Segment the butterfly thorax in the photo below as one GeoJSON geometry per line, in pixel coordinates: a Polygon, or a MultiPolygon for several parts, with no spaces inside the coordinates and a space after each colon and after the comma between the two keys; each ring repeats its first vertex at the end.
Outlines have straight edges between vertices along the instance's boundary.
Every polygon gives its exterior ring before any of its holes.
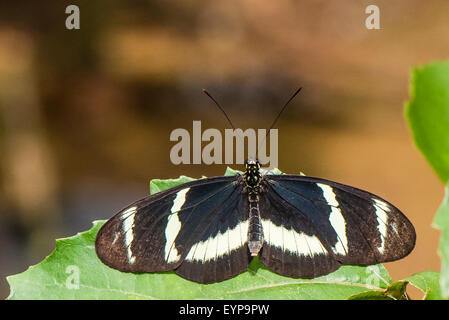
{"type": "Polygon", "coordinates": [[[245,168],[246,170],[244,175],[246,186],[247,189],[249,193],[258,192],[259,185],[260,181],[260,163],[256,160],[247,160],[245,163],[245,168]]]}
{"type": "Polygon", "coordinates": [[[260,168],[260,163],[256,160],[249,160],[245,162],[245,172],[244,177],[249,204],[249,216],[248,239],[248,246],[252,256],[257,256],[263,244],[263,233],[259,207],[260,179],[261,181],[260,168]]]}

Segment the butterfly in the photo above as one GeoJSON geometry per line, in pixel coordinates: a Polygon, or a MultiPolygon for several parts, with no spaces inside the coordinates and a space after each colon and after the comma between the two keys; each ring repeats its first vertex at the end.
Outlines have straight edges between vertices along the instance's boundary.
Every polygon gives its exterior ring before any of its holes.
{"type": "Polygon", "coordinates": [[[369,192],[333,181],[302,175],[277,174],[262,171],[258,159],[250,159],[245,162],[245,172],[234,176],[211,177],[188,182],[143,198],[122,209],[105,223],[98,232],[95,244],[96,253],[103,263],[118,270],[129,272],[162,272],[172,270],[183,278],[201,283],[213,283],[231,278],[245,271],[254,257],[258,256],[263,265],[280,275],[297,278],[313,278],[331,273],[344,264],[357,265],[369,265],[401,259],[410,253],[415,245],[416,235],[413,225],[401,211],[389,202],[369,192]]]}
{"type": "Polygon", "coordinates": [[[137,272],[157,272],[173,270],[181,277],[201,283],[212,283],[231,278],[245,271],[254,256],[258,256],[264,265],[280,275],[297,278],[312,278],[327,274],[337,269],[343,264],[367,265],[401,259],[411,252],[415,244],[416,234],[413,226],[400,210],[385,200],[369,192],[328,180],[308,176],[279,174],[261,174],[260,163],[256,160],[247,160],[245,173],[232,176],[215,177],[195,180],[146,197],[126,207],[104,224],[97,234],[95,246],[98,257],[108,266],[122,271],[137,272]]]}

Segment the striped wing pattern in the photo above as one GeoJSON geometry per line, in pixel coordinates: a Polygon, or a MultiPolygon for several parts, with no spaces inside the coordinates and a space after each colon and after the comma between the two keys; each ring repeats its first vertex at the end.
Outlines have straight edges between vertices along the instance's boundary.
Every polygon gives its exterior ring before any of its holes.
{"type": "Polygon", "coordinates": [[[293,277],[312,278],[332,272],[342,264],[367,265],[396,260],[404,257],[409,254],[415,245],[416,235],[412,224],[398,209],[385,200],[371,193],[331,181],[312,177],[291,175],[265,176],[265,189],[261,204],[261,215],[265,238],[261,258],[262,262],[271,269],[281,274],[293,277]]]}
{"type": "MultiPolygon", "coordinates": [[[[104,224],[97,235],[96,244],[97,255],[107,265],[122,271],[135,272],[156,272],[174,270],[181,277],[201,283],[217,282],[233,277],[246,270],[252,258],[248,250],[249,216],[250,206],[243,175],[220,177],[196,180],[149,196],[130,205],[120,211],[104,224]]],[[[297,278],[312,278],[330,273],[344,264],[366,265],[396,260],[406,256],[414,247],[416,238],[415,231],[409,220],[392,204],[369,192],[331,181],[313,177],[281,174],[262,176],[258,198],[258,207],[263,234],[263,246],[258,254],[262,263],[272,270],[282,275],[297,278]]]]}
{"type": "Polygon", "coordinates": [[[197,180],[155,194],[134,203],[119,212],[102,226],[96,238],[96,249],[98,257],[107,265],[122,271],[137,272],[156,272],[174,270],[184,278],[204,283],[221,281],[234,276],[246,270],[249,263],[249,257],[247,253],[247,203],[241,196],[243,187],[238,182],[238,177],[218,177],[202,180],[197,180]]]}

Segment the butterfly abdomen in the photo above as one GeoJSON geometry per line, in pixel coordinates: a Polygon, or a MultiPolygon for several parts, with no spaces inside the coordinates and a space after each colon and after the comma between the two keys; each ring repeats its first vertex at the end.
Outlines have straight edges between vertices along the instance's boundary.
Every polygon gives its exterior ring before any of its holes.
{"type": "Polygon", "coordinates": [[[258,194],[248,194],[249,204],[249,215],[248,238],[248,245],[250,252],[252,256],[257,256],[259,252],[263,245],[263,231],[260,217],[259,206],[259,198],[258,194]]]}
{"type": "Polygon", "coordinates": [[[259,162],[255,161],[248,161],[246,164],[246,170],[245,177],[246,189],[248,194],[249,210],[248,242],[248,246],[251,256],[257,256],[263,245],[263,230],[260,215],[259,205],[260,181],[260,173],[259,171],[260,167],[259,162]]]}

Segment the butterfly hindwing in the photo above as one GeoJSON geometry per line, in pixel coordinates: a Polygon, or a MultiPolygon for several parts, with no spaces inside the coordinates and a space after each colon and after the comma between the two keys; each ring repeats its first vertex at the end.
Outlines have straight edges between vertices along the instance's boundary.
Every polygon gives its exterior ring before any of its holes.
{"type": "MultiPolygon", "coordinates": [[[[242,188],[240,185],[232,194],[221,206],[217,207],[213,215],[213,221],[207,224],[203,223],[195,236],[195,241],[180,266],[176,270],[177,274],[187,279],[202,283],[209,283],[221,281],[230,278],[239,274],[247,269],[249,264],[250,259],[247,242],[248,234],[248,203],[247,198],[242,196],[242,188]]],[[[180,241],[183,241],[182,236],[180,236],[180,241]]]]}
{"type": "Polygon", "coordinates": [[[292,207],[297,213],[286,228],[294,228],[295,224],[304,225],[303,229],[310,230],[308,234],[317,236],[322,244],[328,251],[329,257],[333,256],[336,261],[343,264],[356,264],[365,265],[396,260],[406,256],[414,247],[416,235],[412,224],[396,207],[377,196],[362,190],[327,180],[305,176],[281,175],[266,176],[266,186],[268,198],[279,198],[270,203],[284,203],[283,207],[292,207]],[[305,227],[304,219],[308,220],[309,227],[305,227]]]}
{"type": "Polygon", "coordinates": [[[333,255],[319,237],[319,230],[308,217],[272,190],[268,189],[262,196],[259,205],[264,237],[264,242],[260,256],[261,262],[270,269],[282,275],[297,278],[312,278],[329,273],[337,269],[341,265],[335,259],[333,255]]]}
{"type": "MultiPolygon", "coordinates": [[[[228,201],[231,197],[235,198],[237,194],[241,194],[241,186],[237,181],[238,177],[219,177],[193,181],[155,194],[138,201],[122,210],[104,224],[98,233],[96,241],[96,251],[101,260],[106,264],[121,271],[142,272],[149,272],[173,270],[181,266],[192,246],[202,241],[206,230],[213,231],[218,222],[217,217],[223,221],[223,208],[229,205],[236,206],[236,201],[228,201]]],[[[235,211],[235,220],[244,221],[243,203],[242,209],[235,211]]],[[[217,226],[215,231],[221,231],[217,226]]],[[[246,263],[241,263],[243,267],[246,263]]]]}

